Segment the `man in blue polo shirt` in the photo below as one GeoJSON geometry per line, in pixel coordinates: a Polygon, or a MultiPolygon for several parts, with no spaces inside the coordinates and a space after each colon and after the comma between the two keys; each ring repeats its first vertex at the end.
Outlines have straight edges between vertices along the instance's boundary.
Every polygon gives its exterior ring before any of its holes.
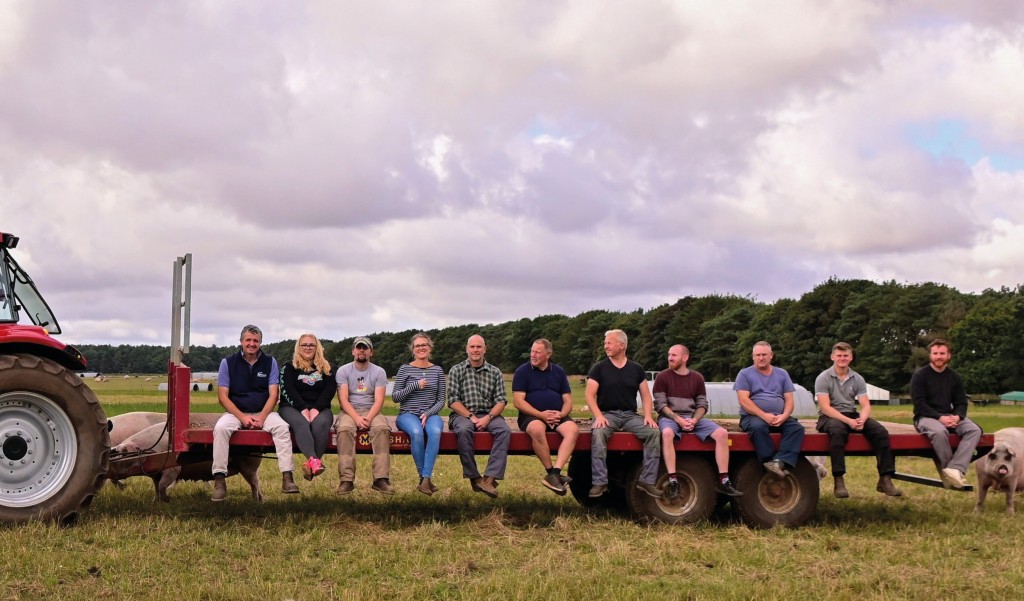
{"type": "Polygon", "coordinates": [[[569,477],[560,474],[571,455],[580,430],[570,416],[573,404],[568,379],[563,369],[550,361],[553,350],[551,343],[545,339],[539,339],[532,344],[529,361],[515,370],[512,383],[513,401],[518,413],[518,428],[530,436],[533,449],[546,471],[542,484],[559,495],[565,495],[569,477]],[[551,463],[551,453],[546,436],[548,432],[558,432],[562,437],[555,463],[551,463]]]}
{"type": "Polygon", "coordinates": [[[214,501],[223,501],[227,496],[226,483],[229,443],[232,434],[239,429],[260,429],[272,433],[282,477],[282,492],[287,493],[300,493],[293,479],[292,443],[288,425],[274,410],[278,400],[279,386],[279,369],[275,359],[261,352],[262,331],[254,325],[247,325],[241,330],[240,341],[241,351],[221,360],[218,375],[218,400],[225,410],[214,427],[213,463],[214,489],[210,498],[214,501]]]}
{"type": "Polygon", "coordinates": [[[773,353],[770,344],[765,341],[759,341],[752,348],[753,365],[745,368],[738,373],[733,388],[736,392],[740,408],[740,428],[747,433],[765,470],[780,478],[785,478],[797,463],[805,433],[804,428],[792,415],[795,406],[793,382],[786,371],[771,364],[773,353]],[[781,432],[782,436],[777,453],[770,435],[773,432],[781,432]]]}

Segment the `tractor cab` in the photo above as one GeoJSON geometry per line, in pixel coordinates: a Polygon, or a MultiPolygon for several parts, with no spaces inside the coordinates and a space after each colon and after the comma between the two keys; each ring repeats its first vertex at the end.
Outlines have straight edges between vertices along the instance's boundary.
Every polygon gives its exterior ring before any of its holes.
{"type": "Polygon", "coordinates": [[[0,323],[17,323],[22,313],[35,325],[41,327],[50,335],[60,334],[61,330],[53,313],[41,295],[30,277],[19,265],[9,251],[17,246],[19,238],[7,233],[0,232],[0,323]]]}

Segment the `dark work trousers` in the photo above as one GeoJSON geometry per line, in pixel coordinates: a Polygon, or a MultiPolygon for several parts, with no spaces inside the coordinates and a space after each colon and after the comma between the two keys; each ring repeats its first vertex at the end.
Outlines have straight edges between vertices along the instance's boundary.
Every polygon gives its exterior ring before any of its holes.
{"type": "MultiPolygon", "coordinates": [[[[850,435],[853,431],[847,424],[836,419],[825,416],[820,416],[816,426],[818,431],[829,435],[830,445],[830,456],[833,476],[842,476],[846,473],[845,456],[845,449],[850,435]]],[[[865,422],[863,430],[857,433],[863,434],[875,452],[876,457],[877,471],[880,476],[891,475],[895,473],[895,463],[890,444],[890,437],[885,427],[872,418],[868,418],[865,422]]],[[[845,412],[841,414],[852,419],[857,419],[859,414],[855,412],[845,412]]]]}

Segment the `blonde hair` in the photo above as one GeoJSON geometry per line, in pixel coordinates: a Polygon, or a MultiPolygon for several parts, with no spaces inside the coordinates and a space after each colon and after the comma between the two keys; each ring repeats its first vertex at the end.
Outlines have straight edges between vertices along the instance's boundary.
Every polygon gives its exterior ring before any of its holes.
{"type": "Polygon", "coordinates": [[[619,329],[614,329],[605,332],[605,337],[614,336],[620,343],[624,345],[628,345],[628,339],[627,335],[623,330],[619,329]]]}
{"type": "Polygon", "coordinates": [[[324,375],[330,375],[331,369],[328,361],[325,359],[322,345],[317,336],[311,333],[303,333],[297,338],[294,349],[292,363],[295,368],[301,371],[312,371],[314,367],[324,375]],[[312,362],[307,361],[300,353],[300,344],[303,338],[312,338],[316,345],[316,350],[312,362]]]}

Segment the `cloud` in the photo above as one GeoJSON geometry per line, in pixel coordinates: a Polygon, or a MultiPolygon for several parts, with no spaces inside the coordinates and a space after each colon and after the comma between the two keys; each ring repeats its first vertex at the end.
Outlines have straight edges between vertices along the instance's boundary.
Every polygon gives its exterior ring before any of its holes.
{"type": "Polygon", "coordinates": [[[503,321],[542,314],[649,307],[689,294],[734,293],[769,300],[798,296],[830,276],[941,282],[969,291],[1024,282],[1017,260],[1021,237],[1021,116],[1023,11],[1016,2],[790,2],[765,12],[741,2],[552,3],[216,2],[74,4],[14,1],[0,10],[0,226],[23,237],[17,258],[34,274],[72,341],[167,343],[170,263],[185,251],[194,254],[193,340],[233,345],[242,322],[260,323],[271,342],[311,330],[331,339],[375,331],[503,321]],[[932,135],[946,122],[962,128],[938,153],[932,135]]]}

